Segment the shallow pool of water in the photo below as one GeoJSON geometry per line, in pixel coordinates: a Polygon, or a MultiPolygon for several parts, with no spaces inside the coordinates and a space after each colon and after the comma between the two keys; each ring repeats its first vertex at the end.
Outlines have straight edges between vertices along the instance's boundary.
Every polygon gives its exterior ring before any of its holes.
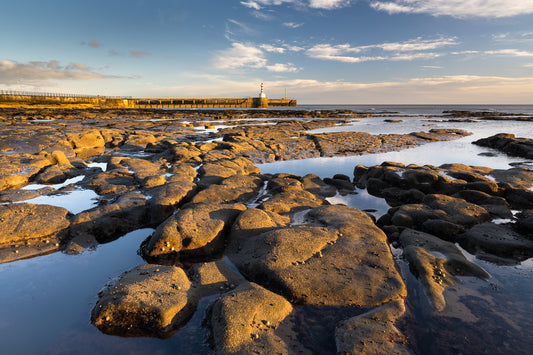
{"type": "Polygon", "coordinates": [[[63,207],[73,214],[77,214],[79,213],[97,206],[99,197],[93,190],[83,189],[74,189],[74,190],[55,195],[44,196],[40,196],[24,201],[18,201],[21,202],[36,204],[42,204],[63,207]]]}

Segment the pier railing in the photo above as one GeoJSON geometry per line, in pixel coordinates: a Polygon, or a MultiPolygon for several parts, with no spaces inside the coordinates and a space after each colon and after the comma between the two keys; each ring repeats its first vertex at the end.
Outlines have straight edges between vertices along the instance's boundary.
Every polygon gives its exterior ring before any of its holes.
{"type": "Polygon", "coordinates": [[[4,90],[0,90],[0,103],[15,105],[15,104],[40,105],[89,105],[99,107],[117,107],[140,108],[264,108],[270,106],[296,106],[296,100],[292,100],[287,98],[281,99],[270,99],[257,97],[245,98],[134,98],[130,96],[110,96],[62,93],[4,90]]]}

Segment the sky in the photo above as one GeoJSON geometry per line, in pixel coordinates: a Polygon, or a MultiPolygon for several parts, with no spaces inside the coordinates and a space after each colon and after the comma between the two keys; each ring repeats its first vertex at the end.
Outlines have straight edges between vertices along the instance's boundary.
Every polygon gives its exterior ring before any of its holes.
{"type": "Polygon", "coordinates": [[[144,97],[249,97],[258,95],[260,83],[264,83],[268,98],[290,97],[302,104],[533,104],[533,0],[194,0],[133,0],[127,1],[103,0],[3,0],[0,9],[0,89],[48,92],[144,97]]]}

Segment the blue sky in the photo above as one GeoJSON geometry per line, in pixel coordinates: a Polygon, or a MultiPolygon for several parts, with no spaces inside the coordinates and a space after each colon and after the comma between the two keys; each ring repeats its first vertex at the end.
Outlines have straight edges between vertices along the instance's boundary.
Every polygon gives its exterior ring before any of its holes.
{"type": "Polygon", "coordinates": [[[53,0],[45,1],[5,0],[0,8],[0,89],[12,89],[146,97],[248,97],[257,95],[260,82],[264,82],[267,97],[279,98],[287,94],[301,103],[348,104],[516,103],[533,104],[533,0],[210,0],[176,1],[160,0],[103,1],[53,0]]]}

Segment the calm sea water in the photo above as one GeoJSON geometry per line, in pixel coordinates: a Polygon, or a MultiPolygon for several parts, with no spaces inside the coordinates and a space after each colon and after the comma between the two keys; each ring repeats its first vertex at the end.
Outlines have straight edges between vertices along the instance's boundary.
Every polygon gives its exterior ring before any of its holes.
{"type": "MultiPolygon", "coordinates": [[[[58,253],[0,265],[0,353],[13,354],[96,354],[106,353],[123,354],[206,354],[211,352],[205,342],[205,329],[200,326],[209,300],[205,300],[189,324],[173,337],[166,340],[143,338],[123,338],[104,335],[90,324],[90,311],[97,299],[97,293],[108,280],[131,268],[144,262],[136,253],[140,243],[153,230],[146,229],[130,233],[115,241],[77,255],[58,253]]],[[[533,347],[532,333],[533,323],[533,260],[512,266],[500,266],[480,260],[465,253],[468,257],[489,272],[493,278],[488,282],[467,278],[449,294],[455,305],[439,316],[427,311],[429,306],[418,282],[403,264],[402,268],[409,290],[410,316],[402,326],[415,346],[418,353],[525,353],[533,347]]],[[[386,123],[379,117],[361,119],[348,125],[319,130],[314,132],[347,131],[360,131],[372,133],[406,133],[434,128],[462,128],[474,134],[451,142],[433,143],[402,151],[358,156],[311,159],[258,165],[264,173],[288,172],[303,175],[311,172],[326,178],[340,172],[351,176],[355,165],[360,164],[371,166],[387,161],[438,165],[446,163],[461,163],[507,169],[510,163],[525,161],[520,158],[513,158],[492,150],[472,145],[472,141],[502,132],[513,133],[521,137],[533,138],[533,122],[505,121],[482,121],[473,123],[437,122],[443,118],[428,116],[439,115],[446,110],[490,111],[533,114],[533,105],[457,105],[453,106],[409,105],[302,105],[288,110],[333,110],[340,109],[377,112],[389,112],[391,117],[402,119],[402,123],[386,123]],[[496,154],[492,157],[478,155],[488,151],[496,154]]],[[[384,212],[388,206],[361,190],[359,195],[340,196],[330,199],[334,203],[344,203],[361,209],[370,208],[384,212]]]]}

